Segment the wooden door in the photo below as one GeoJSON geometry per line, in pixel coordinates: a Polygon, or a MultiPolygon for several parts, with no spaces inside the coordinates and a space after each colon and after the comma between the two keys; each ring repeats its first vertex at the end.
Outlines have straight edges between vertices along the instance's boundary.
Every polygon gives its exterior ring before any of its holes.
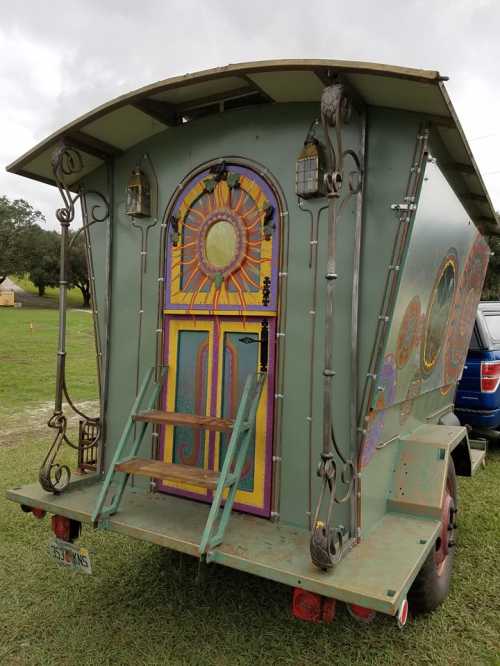
{"type": "MultiPolygon", "coordinates": [[[[172,207],[171,230],[166,250],[165,361],[169,367],[164,403],[165,410],[231,418],[235,416],[247,374],[265,371],[267,376],[257,415],[256,433],[246,460],[235,505],[240,510],[268,517],[270,509],[275,361],[275,350],[280,238],[278,202],[268,183],[257,173],[241,165],[223,163],[211,170],[203,170],[186,184],[172,207]]],[[[163,460],[218,470],[223,462],[229,434],[196,430],[179,426],[167,426],[161,434],[163,460]]],[[[212,491],[183,484],[163,483],[161,490],[211,502],[212,491]]]]}

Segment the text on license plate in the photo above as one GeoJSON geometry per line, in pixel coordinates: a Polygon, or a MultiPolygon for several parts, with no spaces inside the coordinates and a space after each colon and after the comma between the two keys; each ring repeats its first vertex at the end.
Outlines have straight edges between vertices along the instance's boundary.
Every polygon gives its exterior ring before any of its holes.
{"type": "Polygon", "coordinates": [[[61,565],[86,574],[92,574],[90,557],[87,549],[75,545],[55,538],[48,546],[49,556],[61,565]]]}

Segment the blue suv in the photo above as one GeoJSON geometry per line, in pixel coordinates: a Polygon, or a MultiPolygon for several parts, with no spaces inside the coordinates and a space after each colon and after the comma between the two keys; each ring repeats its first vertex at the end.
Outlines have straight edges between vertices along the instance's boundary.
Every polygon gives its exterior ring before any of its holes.
{"type": "Polygon", "coordinates": [[[500,434],[492,431],[500,430],[500,302],[481,302],[478,307],[476,319],[468,353],[464,368],[462,377],[458,385],[455,401],[455,412],[462,425],[468,425],[476,432],[490,438],[498,438],[500,434]]]}

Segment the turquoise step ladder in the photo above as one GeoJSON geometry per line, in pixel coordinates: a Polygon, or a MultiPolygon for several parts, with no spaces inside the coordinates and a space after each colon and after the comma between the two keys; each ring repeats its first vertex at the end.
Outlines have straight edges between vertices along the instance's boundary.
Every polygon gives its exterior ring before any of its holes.
{"type": "Polygon", "coordinates": [[[106,527],[111,516],[117,512],[130,476],[135,475],[164,480],[194,484],[213,491],[213,498],[199,546],[200,557],[222,543],[229,520],[249,447],[255,433],[257,412],[266,374],[261,372],[247,377],[234,421],[210,416],[161,411],[153,408],[157,401],[166,373],[166,367],[157,381],[153,381],[153,368],[147,373],[130,413],[103,482],[92,518],[96,526],[106,527]],[[185,465],[137,457],[149,424],[180,425],[198,429],[231,433],[222,469],[218,472],[185,465]],[[224,499],[226,488],[228,496],[224,499]]]}

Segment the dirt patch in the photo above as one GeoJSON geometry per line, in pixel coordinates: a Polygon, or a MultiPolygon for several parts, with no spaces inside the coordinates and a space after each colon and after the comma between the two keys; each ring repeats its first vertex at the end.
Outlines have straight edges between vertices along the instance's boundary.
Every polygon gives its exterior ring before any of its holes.
{"type": "MultiPolygon", "coordinates": [[[[46,435],[49,441],[53,432],[47,427],[47,423],[53,412],[53,402],[46,402],[38,405],[34,405],[14,414],[5,415],[1,416],[0,447],[17,447],[27,438],[32,439],[34,435],[46,435]]],[[[73,441],[77,440],[79,416],[73,413],[69,407],[65,406],[64,410],[68,420],[68,428],[73,441]]],[[[99,401],[85,401],[76,405],[80,410],[90,416],[98,415],[99,401]]]]}

